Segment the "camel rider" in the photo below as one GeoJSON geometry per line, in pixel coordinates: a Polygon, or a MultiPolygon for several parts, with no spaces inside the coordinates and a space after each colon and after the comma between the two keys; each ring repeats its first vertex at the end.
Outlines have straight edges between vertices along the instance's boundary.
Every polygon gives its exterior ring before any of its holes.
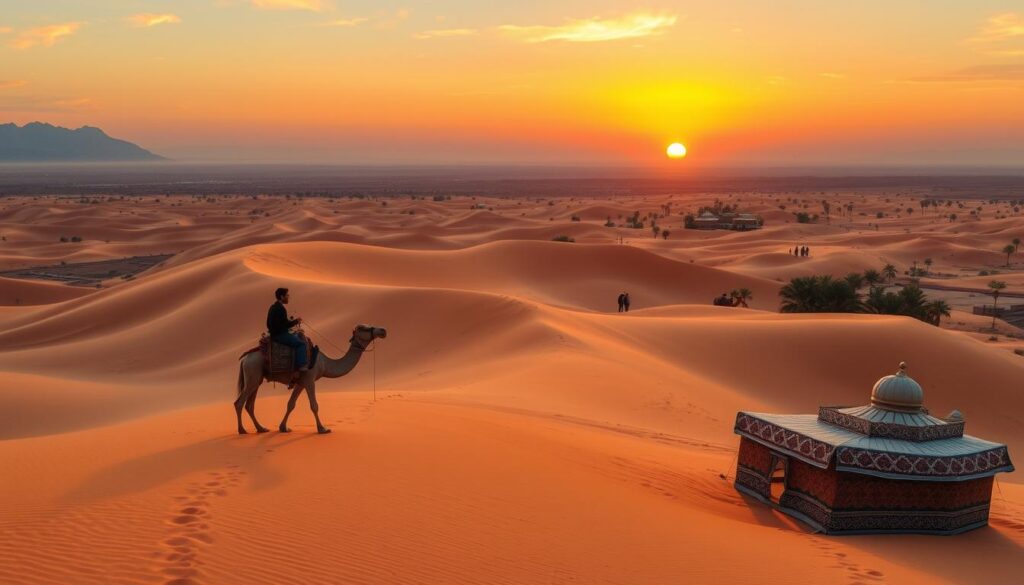
{"type": "Polygon", "coordinates": [[[306,351],[306,343],[295,334],[290,332],[290,328],[301,323],[302,318],[289,319],[284,305],[289,304],[289,290],[285,288],[278,288],[275,292],[276,302],[271,305],[268,311],[267,326],[272,341],[291,347],[294,351],[295,359],[295,367],[299,372],[308,371],[306,351]]]}

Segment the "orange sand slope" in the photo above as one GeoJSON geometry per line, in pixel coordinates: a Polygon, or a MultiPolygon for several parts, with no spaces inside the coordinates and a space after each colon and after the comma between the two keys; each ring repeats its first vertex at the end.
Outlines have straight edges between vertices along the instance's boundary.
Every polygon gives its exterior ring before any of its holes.
{"type": "MultiPolygon", "coordinates": [[[[195,210],[139,208],[146,221],[120,224],[110,210],[53,208],[89,221],[130,253],[166,253],[168,242],[188,250],[159,269],[109,287],[0,307],[0,467],[0,583],[732,583],[753,581],[800,583],[1012,583],[1024,568],[1024,487],[1018,473],[1001,476],[989,527],[961,536],[823,537],[737,494],[730,485],[737,440],[730,430],[737,409],[812,412],[821,404],[861,404],[875,380],[906,359],[934,414],[961,409],[971,433],[1007,443],[1017,460],[1024,456],[1023,358],[971,337],[904,318],[863,315],[781,315],[776,312],[779,274],[806,270],[808,261],[836,274],[887,253],[829,226],[782,225],[753,234],[679,232],[679,239],[614,245],[598,225],[569,221],[572,214],[596,221],[641,204],[627,201],[575,203],[550,220],[546,202],[520,206],[515,216],[419,201],[414,216],[367,202],[346,202],[338,211],[367,214],[359,229],[323,211],[284,209],[297,217],[260,230],[232,223],[193,235],[173,229],[145,244],[128,235],[206,219],[195,210]],[[293,417],[294,433],[236,436],[232,408],[240,352],[253,345],[275,286],[293,289],[292,313],[306,318],[313,338],[334,357],[356,322],[388,327],[389,335],[350,375],[318,384],[321,414],[335,433],[318,437],[304,399],[293,417]],[[742,286],[755,292],[751,310],[709,306],[711,297],[742,286]],[[822,253],[801,263],[785,253],[797,231],[822,253]],[[629,315],[615,314],[614,297],[627,289],[635,301],[629,315]],[[575,228],[580,244],[544,241],[575,228]]],[[[284,409],[283,388],[266,385],[256,406],[262,423],[275,427],[284,409]]],[[[29,226],[7,259],[50,257],[49,242],[33,245],[29,226]]],[[[893,231],[875,236],[883,249],[903,249],[916,237],[893,231]]],[[[14,205],[0,213],[0,221],[32,221],[34,206],[14,205]]],[[[98,242],[83,247],[82,259],[117,257],[98,242]]],[[[243,212],[210,204],[204,210],[243,212]]]]}

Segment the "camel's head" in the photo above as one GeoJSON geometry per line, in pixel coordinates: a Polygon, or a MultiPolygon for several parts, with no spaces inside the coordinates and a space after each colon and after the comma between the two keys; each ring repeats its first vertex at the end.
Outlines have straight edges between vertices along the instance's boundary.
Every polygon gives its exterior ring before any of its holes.
{"type": "Polygon", "coordinates": [[[358,324],[353,330],[352,338],[351,342],[357,344],[365,349],[368,346],[376,339],[381,338],[386,338],[387,334],[386,329],[363,324],[358,324]]]}

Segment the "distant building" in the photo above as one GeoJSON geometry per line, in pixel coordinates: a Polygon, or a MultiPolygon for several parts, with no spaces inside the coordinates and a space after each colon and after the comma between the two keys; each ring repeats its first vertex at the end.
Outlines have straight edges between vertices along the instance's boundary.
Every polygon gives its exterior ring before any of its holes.
{"type": "Polygon", "coordinates": [[[918,533],[955,534],[987,525],[994,474],[1014,471],[1006,446],[964,434],[965,421],[957,410],[944,419],[931,416],[923,406],[923,388],[906,374],[906,365],[901,363],[898,373],[881,378],[873,388],[870,405],[854,407],[820,407],[818,415],[786,415],[738,412],[734,431],[741,436],[735,484],[736,489],[829,534],[882,533],[918,533]]]}
{"type": "Polygon", "coordinates": [[[704,210],[696,217],[688,216],[684,227],[691,229],[716,229],[737,230],[741,231],[759,229],[763,224],[763,219],[759,216],[747,213],[725,212],[716,213],[709,210],[704,210]]]}

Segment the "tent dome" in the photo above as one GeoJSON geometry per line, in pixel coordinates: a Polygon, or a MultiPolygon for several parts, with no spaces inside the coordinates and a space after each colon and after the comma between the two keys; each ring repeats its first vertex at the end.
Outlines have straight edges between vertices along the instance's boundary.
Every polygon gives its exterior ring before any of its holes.
{"type": "Polygon", "coordinates": [[[924,394],[922,387],[906,374],[907,364],[901,361],[898,373],[882,377],[873,387],[871,399],[872,405],[884,409],[905,412],[920,412],[923,406],[924,394]]]}

